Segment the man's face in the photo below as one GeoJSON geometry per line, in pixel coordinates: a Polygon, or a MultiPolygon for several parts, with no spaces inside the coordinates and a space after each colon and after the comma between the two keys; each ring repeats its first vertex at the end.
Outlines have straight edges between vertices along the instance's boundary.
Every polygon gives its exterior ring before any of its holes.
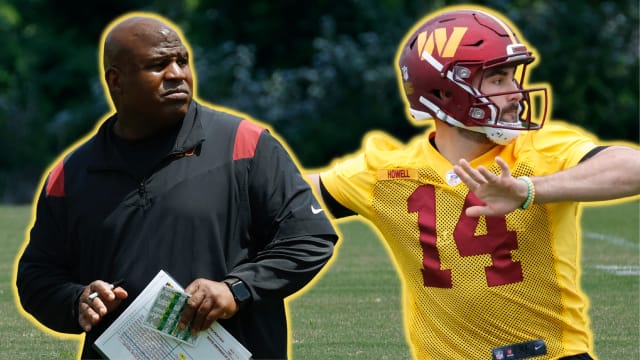
{"type": "Polygon", "coordinates": [[[131,36],[128,42],[131,58],[126,61],[120,70],[120,84],[121,92],[120,96],[121,108],[119,112],[126,112],[132,115],[156,121],[171,123],[183,118],[187,111],[193,95],[193,79],[189,63],[189,55],[187,50],[176,33],[166,28],[162,28],[137,36],[131,36]]]}
{"type": "MultiPolygon", "coordinates": [[[[485,71],[479,84],[473,84],[484,94],[490,94],[516,91],[520,90],[515,77],[516,66],[502,66],[504,67],[491,68],[485,71]]],[[[521,92],[516,92],[508,94],[488,97],[501,111],[498,118],[500,122],[511,123],[519,121],[520,115],[519,103],[523,96],[521,92]]]]}

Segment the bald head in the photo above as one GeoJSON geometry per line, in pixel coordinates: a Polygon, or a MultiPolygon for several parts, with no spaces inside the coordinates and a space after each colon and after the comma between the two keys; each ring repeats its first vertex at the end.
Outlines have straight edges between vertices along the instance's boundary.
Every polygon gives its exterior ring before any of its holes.
{"type": "Polygon", "coordinates": [[[113,27],[106,37],[104,45],[104,55],[103,62],[105,71],[112,66],[122,66],[123,62],[135,53],[136,47],[140,42],[163,45],[178,44],[183,44],[175,30],[165,23],[155,18],[138,16],[125,19],[121,22],[113,27]]]}
{"type": "Polygon", "coordinates": [[[189,62],[189,51],[183,43],[176,29],[159,19],[143,16],[136,16],[125,19],[111,28],[104,41],[104,77],[112,100],[118,115],[118,120],[114,128],[117,134],[127,138],[140,138],[151,135],[179,123],[187,112],[193,93],[193,79],[189,62]]]}

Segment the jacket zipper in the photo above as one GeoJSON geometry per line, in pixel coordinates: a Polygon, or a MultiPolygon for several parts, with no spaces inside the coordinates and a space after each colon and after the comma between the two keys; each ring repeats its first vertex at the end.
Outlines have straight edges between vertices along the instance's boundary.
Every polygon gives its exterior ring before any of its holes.
{"type": "MultiPolygon", "coordinates": [[[[147,191],[146,186],[147,177],[143,177],[140,181],[138,187],[138,191],[139,199],[138,206],[142,209],[148,209],[151,205],[151,200],[147,191]]],[[[148,176],[152,176],[158,168],[159,168],[167,162],[186,156],[190,156],[194,154],[196,147],[193,148],[193,149],[186,152],[171,152],[155,165],[151,169],[148,176]]]]}
{"type": "Polygon", "coordinates": [[[145,182],[146,182],[146,179],[143,179],[139,184],[138,188],[139,202],[139,207],[143,209],[147,209],[150,205],[150,201],[148,195],[145,182]]]}

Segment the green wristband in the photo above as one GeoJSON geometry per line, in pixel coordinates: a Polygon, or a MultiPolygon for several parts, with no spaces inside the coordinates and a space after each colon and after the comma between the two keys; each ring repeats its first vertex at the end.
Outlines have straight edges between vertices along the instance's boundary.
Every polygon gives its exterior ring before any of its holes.
{"type": "Polygon", "coordinates": [[[528,195],[526,199],[520,207],[520,209],[525,210],[530,207],[533,203],[535,196],[535,188],[533,183],[529,177],[525,176],[521,176],[517,178],[523,181],[527,184],[528,190],[528,195]]]}

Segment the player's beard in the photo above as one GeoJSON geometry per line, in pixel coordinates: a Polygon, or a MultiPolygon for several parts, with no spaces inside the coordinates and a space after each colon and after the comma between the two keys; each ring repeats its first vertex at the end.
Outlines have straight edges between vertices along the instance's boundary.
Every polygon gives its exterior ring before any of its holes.
{"type": "Polygon", "coordinates": [[[455,127],[456,130],[460,136],[475,143],[480,144],[494,144],[491,140],[486,137],[485,133],[474,131],[459,127],[455,127]]]}
{"type": "Polygon", "coordinates": [[[516,124],[520,124],[521,106],[517,103],[510,103],[501,109],[498,123],[501,123],[507,125],[516,124]]]}

